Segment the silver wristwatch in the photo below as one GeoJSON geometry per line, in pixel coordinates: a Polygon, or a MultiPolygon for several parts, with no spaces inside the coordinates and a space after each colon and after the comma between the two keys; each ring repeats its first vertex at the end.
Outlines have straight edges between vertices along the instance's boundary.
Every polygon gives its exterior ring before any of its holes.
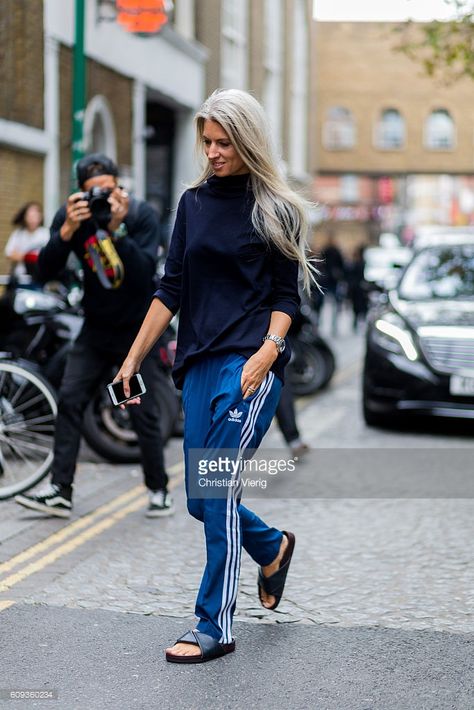
{"type": "Polygon", "coordinates": [[[284,338],[274,334],[268,334],[262,338],[263,341],[270,340],[274,342],[275,343],[278,350],[279,354],[282,354],[284,352],[286,344],[284,338]]]}

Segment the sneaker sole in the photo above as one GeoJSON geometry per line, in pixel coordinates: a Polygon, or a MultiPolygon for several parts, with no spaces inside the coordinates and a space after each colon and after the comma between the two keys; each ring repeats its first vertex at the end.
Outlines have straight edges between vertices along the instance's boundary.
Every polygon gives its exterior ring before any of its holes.
{"type": "Polygon", "coordinates": [[[174,514],[176,509],[172,508],[168,508],[170,509],[156,510],[150,510],[152,511],[147,510],[145,514],[145,517],[149,518],[164,517],[170,516],[174,514]]]}
{"type": "Polygon", "coordinates": [[[28,499],[21,496],[16,496],[14,501],[25,508],[39,512],[42,512],[52,516],[64,518],[70,518],[71,514],[71,510],[54,508],[28,499]]]}

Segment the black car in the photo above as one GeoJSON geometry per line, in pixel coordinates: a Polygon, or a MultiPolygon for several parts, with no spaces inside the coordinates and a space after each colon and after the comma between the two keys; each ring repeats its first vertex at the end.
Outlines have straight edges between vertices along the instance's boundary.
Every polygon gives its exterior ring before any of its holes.
{"type": "Polygon", "coordinates": [[[471,235],[464,241],[429,246],[416,253],[404,272],[396,289],[387,293],[368,315],[367,344],[363,378],[363,402],[364,418],[369,425],[389,423],[397,414],[410,413],[447,417],[474,418],[474,239],[471,235]]]}

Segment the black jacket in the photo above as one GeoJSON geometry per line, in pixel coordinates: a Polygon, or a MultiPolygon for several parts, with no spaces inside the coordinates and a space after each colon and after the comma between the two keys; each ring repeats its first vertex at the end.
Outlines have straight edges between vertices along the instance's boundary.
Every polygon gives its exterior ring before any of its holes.
{"type": "Polygon", "coordinates": [[[140,325],[148,309],[154,289],[154,280],[159,240],[159,222],[155,211],[145,202],[131,198],[129,213],[124,221],[129,234],[115,241],[115,247],[124,265],[125,277],[119,288],[108,290],[101,285],[87,258],[85,244],[96,232],[95,223],[90,220],[82,223],[69,242],[63,241],[60,236],[60,229],[66,218],[66,206],[62,206],[55,215],[50,229],[51,235],[48,244],[40,251],[38,264],[40,280],[45,281],[55,278],[64,267],[70,253],[74,252],[80,261],[84,271],[84,294],[83,303],[86,325],[98,330],[114,331],[131,326],[135,328],[140,325]]]}

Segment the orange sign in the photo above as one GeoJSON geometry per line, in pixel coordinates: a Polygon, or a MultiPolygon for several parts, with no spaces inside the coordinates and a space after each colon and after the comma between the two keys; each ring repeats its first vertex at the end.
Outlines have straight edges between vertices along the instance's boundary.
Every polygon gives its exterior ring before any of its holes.
{"type": "Polygon", "coordinates": [[[168,16],[166,10],[169,3],[165,0],[116,0],[117,13],[117,22],[127,31],[135,33],[155,33],[159,31],[163,25],[168,22],[168,16]]]}

